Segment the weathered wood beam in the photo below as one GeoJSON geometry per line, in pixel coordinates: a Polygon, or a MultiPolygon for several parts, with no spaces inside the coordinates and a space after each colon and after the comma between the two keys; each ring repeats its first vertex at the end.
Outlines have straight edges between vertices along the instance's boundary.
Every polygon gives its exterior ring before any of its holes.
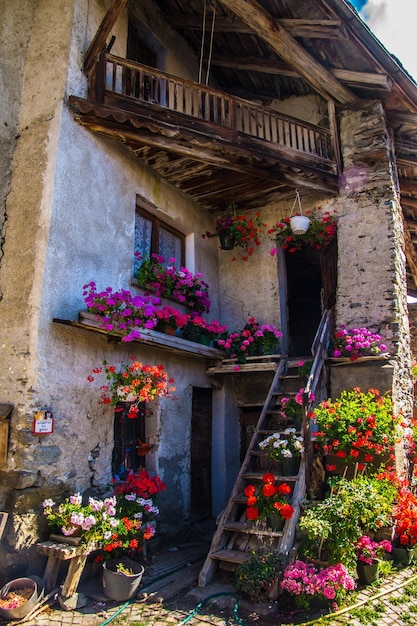
{"type": "Polygon", "coordinates": [[[417,112],[410,112],[389,110],[387,112],[387,116],[391,124],[395,125],[405,124],[410,126],[417,130],[417,112]]]}
{"type": "MultiPolygon", "coordinates": [[[[253,71],[276,75],[282,75],[297,78],[303,78],[300,74],[286,63],[269,59],[254,58],[236,59],[228,57],[213,56],[211,63],[216,66],[246,71],[253,71]]],[[[366,73],[340,69],[336,68],[327,69],[335,78],[352,86],[363,87],[377,89],[392,90],[393,81],[385,74],[366,73]]]]}
{"type": "MultiPolygon", "coordinates": [[[[75,116],[80,123],[93,131],[118,140],[127,145],[134,151],[140,151],[142,146],[147,146],[168,151],[184,157],[207,163],[216,167],[238,172],[243,175],[248,174],[282,184],[311,189],[328,193],[334,193],[336,183],[331,181],[330,177],[318,171],[314,174],[313,161],[311,166],[306,165],[303,167],[299,161],[292,163],[301,173],[296,173],[284,167],[279,167],[279,157],[277,153],[274,167],[268,167],[261,167],[248,162],[242,162],[242,158],[253,153],[233,144],[233,155],[224,156],[226,146],[222,145],[220,150],[206,146],[193,145],[192,140],[184,143],[175,137],[167,137],[138,129],[129,129],[116,122],[100,119],[87,115],[75,116]],[[307,175],[302,175],[304,170],[307,175]]],[[[285,154],[288,168],[288,149],[282,149],[285,154]]]]}
{"type": "MultiPolygon", "coordinates": [[[[415,209],[417,210],[417,199],[401,195],[401,205],[404,206],[409,207],[413,210],[413,214],[415,209]]],[[[417,215],[416,213],[416,217],[417,219],[417,215]]],[[[417,225],[416,223],[416,227],[417,229],[417,225]]]]}
{"type": "Polygon", "coordinates": [[[399,182],[401,191],[404,192],[417,193],[417,180],[401,178],[400,177],[399,182]]]}
{"type": "Polygon", "coordinates": [[[285,29],[270,16],[256,0],[221,0],[221,4],[231,11],[251,27],[254,33],[271,46],[274,51],[294,69],[320,94],[326,99],[333,99],[342,104],[352,104],[357,100],[356,96],[340,82],[309,54],[305,50],[285,29]]]}
{"type": "MultiPolygon", "coordinates": [[[[277,19],[273,21],[283,26],[293,37],[301,37],[327,39],[335,39],[346,38],[345,30],[341,20],[317,19],[277,19]]],[[[219,16],[215,20],[215,31],[219,33],[226,33],[231,32],[241,34],[253,34],[253,30],[246,24],[238,19],[231,19],[219,16]]],[[[195,30],[199,31],[203,29],[203,20],[202,16],[186,16],[170,15],[166,17],[167,22],[173,27],[182,30],[195,30]]],[[[212,27],[211,20],[206,20],[205,29],[209,31],[212,27]]]]}
{"type": "Polygon", "coordinates": [[[417,287],[417,256],[415,247],[412,240],[410,229],[405,219],[403,219],[404,228],[404,232],[405,252],[408,265],[411,274],[414,282],[417,287]]]}
{"type": "Polygon", "coordinates": [[[87,49],[84,60],[84,73],[89,74],[106,44],[107,40],[114,25],[117,19],[127,3],[127,0],[113,0],[113,1],[102,21],[95,36],[87,49]]]}

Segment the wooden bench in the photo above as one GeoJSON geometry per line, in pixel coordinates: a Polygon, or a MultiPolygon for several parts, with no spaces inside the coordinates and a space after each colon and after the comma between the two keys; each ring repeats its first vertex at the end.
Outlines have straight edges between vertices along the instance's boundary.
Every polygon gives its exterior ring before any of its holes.
{"type": "Polygon", "coordinates": [[[51,540],[43,542],[37,544],[37,551],[42,554],[46,555],[48,559],[43,577],[46,591],[49,592],[56,586],[57,579],[62,561],[70,561],[67,574],[60,594],[64,599],[70,597],[76,592],[80,578],[88,556],[92,551],[97,550],[100,546],[95,544],[83,545],[71,545],[55,539],[52,535],[51,540]]]}

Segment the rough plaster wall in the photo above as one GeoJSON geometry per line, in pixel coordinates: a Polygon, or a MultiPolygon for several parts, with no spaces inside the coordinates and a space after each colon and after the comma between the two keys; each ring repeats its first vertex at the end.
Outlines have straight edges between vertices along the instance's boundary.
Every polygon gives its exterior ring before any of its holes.
{"type": "MultiPolygon", "coordinates": [[[[4,0],[0,4],[0,100],[2,104],[0,112],[0,195],[1,199],[0,210],[0,233],[2,233],[4,222],[6,218],[5,205],[10,183],[11,171],[11,161],[16,142],[20,98],[22,89],[24,62],[34,14],[33,9],[35,2],[29,3],[24,0],[16,0],[13,4],[4,0]]],[[[2,255],[3,232],[0,238],[0,263],[2,255]]],[[[0,286],[0,299],[1,297],[1,284],[0,286]]]]}
{"type": "MultiPolygon", "coordinates": [[[[0,401],[14,403],[7,467],[1,473],[0,506],[13,514],[3,541],[5,557],[0,567],[0,578],[7,579],[11,570],[23,574],[30,549],[32,573],[38,558],[32,545],[46,529],[40,513],[44,497],[60,498],[64,492],[93,488],[104,490],[108,486],[113,439],[113,412],[98,404],[99,389],[87,383],[87,375],[105,359],[112,361],[134,355],[148,363],[163,363],[176,384],[178,401],[163,399],[146,425],[154,447],[149,457],[149,469],[158,472],[168,487],[161,498],[161,521],[168,533],[182,527],[189,513],[189,453],[192,386],[210,386],[205,359],[183,358],[136,344],[110,344],[100,335],[52,324],[53,317],[75,319],[83,307],[82,286],[93,279],[99,288],[131,288],[135,201],[137,195],[186,234],[192,271],[201,271],[211,287],[212,318],[220,316],[216,286],[218,271],[215,243],[201,238],[201,233],[212,227],[212,219],[186,196],[152,173],[125,146],[94,134],[77,124],[65,103],[68,94],[87,95],[80,50],[94,33],[105,12],[104,3],[75,0],[74,4],[44,0],[34,4],[33,23],[27,51],[20,123],[20,136],[15,155],[8,209],[4,262],[0,273],[6,296],[0,304],[0,323],[2,327],[2,353],[8,356],[0,364],[0,401]],[[55,418],[55,433],[41,437],[32,435],[32,421],[36,409],[50,408],[55,418]]],[[[234,450],[222,438],[230,435],[230,428],[216,431],[215,450],[223,448],[231,475],[237,472],[234,450]]]]}

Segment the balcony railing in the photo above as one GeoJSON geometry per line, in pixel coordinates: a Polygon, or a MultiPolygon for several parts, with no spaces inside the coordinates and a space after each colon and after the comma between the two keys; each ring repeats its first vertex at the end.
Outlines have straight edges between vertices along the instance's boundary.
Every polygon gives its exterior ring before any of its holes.
{"type": "Polygon", "coordinates": [[[328,129],[310,124],[282,114],[270,109],[188,80],[173,76],[162,71],[108,54],[103,53],[90,85],[90,97],[101,103],[112,104],[132,111],[132,106],[151,106],[158,110],[168,110],[176,114],[192,117],[196,120],[214,125],[220,131],[227,134],[232,141],[236,141],[240,134],[290,150],[296,150],[326,161],[334,161],[331,133],[328,129]]]}

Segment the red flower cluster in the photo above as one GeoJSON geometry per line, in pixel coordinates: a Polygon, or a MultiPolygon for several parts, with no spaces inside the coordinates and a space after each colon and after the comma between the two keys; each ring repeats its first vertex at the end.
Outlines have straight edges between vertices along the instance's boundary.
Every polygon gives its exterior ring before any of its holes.
{"type": "Polygon", "coordinates": [[[409,488],[404,487],[399,490],[398,497],[398,502],[394,509],[394,517],[396,521],[396,534],[398,537],[400,544],[405,547],[409,547],[414,546],[417,542],[417,497],[409,488]]]}
{"type": "Polygon", "coordinates": [[[139,497],[148,499],[153,497],[161,491],[166,489],[166,486],[158,476],[151,477],[146,470],[142,470],[139,474],[130,473],[124,482],[114,484],[114,492],[116,495],[125,494],[135,494],[139,497]]]}
{"type": "Polygon", "coordinates": [[[285,483],[275,484],[275,479],[274,475],[270,473],[265,473],[262,478],[263,484],[259,490],[253,485],[248,485],[244,490],[244,494],[247,498],[246,516],[248,520],[254,521],[266,517],[272,513],[278,513],[286,520],[292,517],[294,510],[292,506],[288,503],[287,497],[291,493],[291,489],[289,485],[285,483]]]}

